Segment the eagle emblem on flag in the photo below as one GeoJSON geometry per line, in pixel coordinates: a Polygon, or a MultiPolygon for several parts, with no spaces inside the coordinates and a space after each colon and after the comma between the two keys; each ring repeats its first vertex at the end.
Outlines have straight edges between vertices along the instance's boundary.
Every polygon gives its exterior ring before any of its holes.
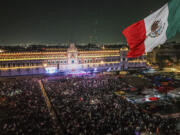
{"type": "Polygon", "coordinates": [[[161,35],[164,29],[165,23],[164,23],[160,20],[156,20],[156,22],[155,20],[151,26],[151,33],[148,35],[152,38],[155,38],[161,35]]]}

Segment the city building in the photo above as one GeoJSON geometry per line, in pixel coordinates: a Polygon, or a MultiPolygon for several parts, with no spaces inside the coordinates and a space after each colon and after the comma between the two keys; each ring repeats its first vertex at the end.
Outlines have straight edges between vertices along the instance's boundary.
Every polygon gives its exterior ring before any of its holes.
{"type": "Polygon", "coordinates": [[[100,72],[104,72],[127,70],[133,68],[146,68],[147,64],[146,63],[146,55],[144,55],[136,59],[128,59],[126,56],[128,49],[127,47],[123,47],[119,49],[108,49],[102,48],[98,50],[94,50],[90,49],[91,50],[85,50],[79,49],[75,47],[74,43],[70,44],[69,48],[58,48],[44,49],[44,51],[40,51],[30,52],[29,51],[23,52],[1,52],[0,55],[0,76],[7,76],[26,75],[39,74],[43,74],[64,73],[77,73],[100,72]]]}
{"type": "Polygon", "coordinates": [[[178,67],[179,69],[180,57],[180,45],[179,43],[171,42],[169,43],[167,43],[163,45],[157,47],[150,53],[148,53],[147,60],[148,60],[150,64],[155,65],[156,65],[160,68],[164,68],[167,67],[171,68],[174,67],[178,67]]]}

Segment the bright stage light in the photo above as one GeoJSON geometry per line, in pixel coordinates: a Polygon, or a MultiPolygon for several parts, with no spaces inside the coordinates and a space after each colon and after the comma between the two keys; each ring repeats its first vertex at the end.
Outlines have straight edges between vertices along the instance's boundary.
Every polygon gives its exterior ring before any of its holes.
{"type": "Polygon", "coordinates": [[[94,73],[98,72],[97,68],[95,68],[94,71],[94,73]]]}
{"type": "Polygon", "coordinates": [[[85,75],[87,73],[85,71],[81,71],[77,70],[79,71],[66,72],[67,75],[78,75],[76,76],[81,75],[85,75]]]}
{"type": "Polygon", "coordinates": [[[45,63],[42,65],[45,67],[47,67],[47,64],[45,63]]]}
{"type": "Polygon", "coordinates": [[[47,67],[46,69],[45,67],[46,73],[52,74],[57,72],[57,68],[55,67],[47,67]]]}

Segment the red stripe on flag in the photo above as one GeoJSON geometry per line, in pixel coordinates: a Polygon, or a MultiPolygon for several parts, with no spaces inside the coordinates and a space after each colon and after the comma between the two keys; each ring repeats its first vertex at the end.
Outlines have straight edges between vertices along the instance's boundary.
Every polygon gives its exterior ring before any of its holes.
{"type": "Polygon", "coordinates": [[[122,32],[124,36],[125,36],[130,49],[127,55],[127,57],[137,57],[143,55],[145,51],[145,47],[144,42],[146,38],[146,32],[144,20],[142,20],[138,22],[133,24],[128,27],[122,32]]]}

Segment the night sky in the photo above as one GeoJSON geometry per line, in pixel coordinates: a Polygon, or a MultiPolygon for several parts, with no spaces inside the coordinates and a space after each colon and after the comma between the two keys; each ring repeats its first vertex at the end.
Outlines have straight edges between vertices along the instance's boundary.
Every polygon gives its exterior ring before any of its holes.
{"type": "MultiPolygon", "coordinates": [[[[66,43],[69,41],[79,43],[88,43],[94,40],[100,43],[125,42],[123,35],[121,33],[124,28],[131,24],[148,16],[151,12],[156,10],[165,4],[168,0],[103,0],[61,0],[57,1],[53,0],[25,0],[21,1],[15,0],[3,0],[5,1],[0,3],[0,44],[27,43],[31,42],[42,43],[66,43]]],[[[180,36],[176,36],[173,40],[180,42],[178,39],[180,36]]]]}

